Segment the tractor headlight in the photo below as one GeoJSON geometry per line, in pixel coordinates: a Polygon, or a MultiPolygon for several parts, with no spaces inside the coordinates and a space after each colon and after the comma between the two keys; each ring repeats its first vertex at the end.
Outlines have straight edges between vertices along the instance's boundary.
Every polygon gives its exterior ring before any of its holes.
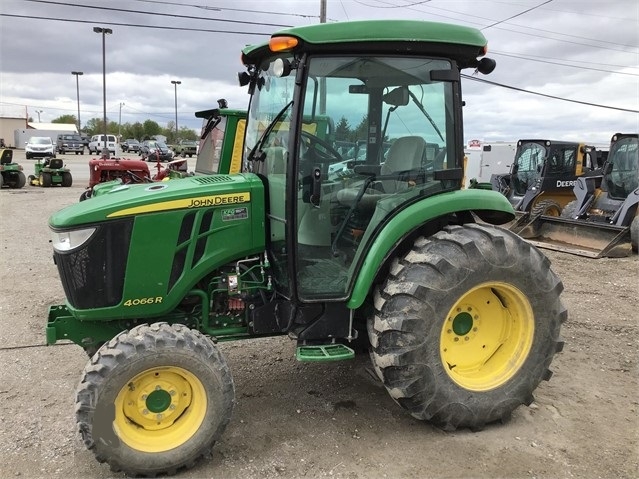
{"type": "Polygon", "coordinates": [[[84,244],[93,234],[96,230],[96,228],[90,228],[66,231],[52,231],[52,241],[54,250],[58,252],[68,252],[77,248],[84,244]]]}

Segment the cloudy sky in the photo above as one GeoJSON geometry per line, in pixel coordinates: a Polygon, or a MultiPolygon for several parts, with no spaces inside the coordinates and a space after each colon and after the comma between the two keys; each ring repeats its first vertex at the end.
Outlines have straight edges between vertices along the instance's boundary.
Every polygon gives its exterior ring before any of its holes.
{"type": "MultiPolygon", "coordinates": [[[[106,36],[107,117],[113,121],[133,122],[151,119],[164,126],[175,118],[175,90],[171,80],[177,80],[178,124],[199,130],[200,123],[193,112],[215,107],[217,98],[226,98],[232,108],[245,108],[249,99],[245,89],[237,86],[237,72],[242,70],[239,53],[244,45],[268,40],[268,35],[284,27],[319,23],[320,0],[253,1],[233,0],[0,0],[0,116],[30,116],[46,123],[64,114],[77,114],[76,78],[70,71],[83,71],[79,83],[82,123],[102,116],[102,35],[93,32],[94,25],[113,29],[113,34],[106,36]]],[[[584,141],[594,144],[607,144],[613,133],[639,131],[639,1],[635,0],[430,0],[327,0],[328,22],[386,18],[405,18],[461,24],[481,29],[488,40],[489,55],[498,62],[493,74],[481,77],[504,87],[464,79],[466,140],[509,141],[521,138],[541,138],[584,141]],[[517,89],[575,101],[569,102],[526,93],[517,89]]]]}

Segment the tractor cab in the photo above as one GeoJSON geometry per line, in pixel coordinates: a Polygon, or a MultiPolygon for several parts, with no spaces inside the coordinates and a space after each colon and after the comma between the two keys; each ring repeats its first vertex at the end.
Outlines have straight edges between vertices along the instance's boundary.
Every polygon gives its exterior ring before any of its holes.
{"type": "MultiPolygon", "coordinates": [[[[245,142],[247,168],[262,177],[268,192],[268,243],[277,289],[285,296],[303,301],[340,300],[347,298],[366,252],[389,220],[412,204],[429,197],[460,189],[462,177],[461,105],[459,95],[459,67],[454,58],[444,58],[432,51],[405,56],[392,55],[381,43],[374,53],[369,43],[345,53],[324,48],[313,49],[309,38],[302,53],[296,53],[295,48],[269,50],[247,49],[243,54],[251,75],[245,78],[253,91],[245,142]],[[347,145],[358,145],[356,156],[347,145]]],[[[292,36],[273,39],[283,46],[292,36]]],[[[347,36],[347,32],[336,29],[335,35],[347,36]]]]}
{"type": "Polygon", "coordinates": [[[617,134],[618,139],[613,139],[611,148],[605,168],[603,180],[601,187],[603,191],[607,191],[610,198],[618,200],[624,200],[635,190],[639,187],[639,162],[637,161],[638,153],[638,140],[636,135],[625,135],[617,134]]]}
{"type": "Polygon", "coordinates": [[[218,102],[219,108],[196,112],[195,117],[203,120],[199,144],[198,143],[197,159],[195,169],[195,173],[199,175],[222,174],[236,173],[240,172],[242,166],[243,144],[246,122],[246,111],[228,109],[226,100],[220,98],[218,102]]]}

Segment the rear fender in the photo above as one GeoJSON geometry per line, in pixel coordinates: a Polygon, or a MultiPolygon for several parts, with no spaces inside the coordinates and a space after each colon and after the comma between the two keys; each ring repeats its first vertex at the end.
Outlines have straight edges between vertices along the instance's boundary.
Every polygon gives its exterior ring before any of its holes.
{"type": "Polygon", "coordinates": [[[361,306],[369,292],[378,273],[404,239],[423,225],[442,217],[459,212],[472,212],[484,221],[493,224],[502,224],[515,219],[514,210],[506,197],[498,192],[480,189],[467,189],[437,195],[415,203],[402,210],[390,219],[378,233],[368,248],[365,256],[359,263],[361,267],[356,276],[351,296],[347,304],[348,308],[355,309],[361,306]]]}

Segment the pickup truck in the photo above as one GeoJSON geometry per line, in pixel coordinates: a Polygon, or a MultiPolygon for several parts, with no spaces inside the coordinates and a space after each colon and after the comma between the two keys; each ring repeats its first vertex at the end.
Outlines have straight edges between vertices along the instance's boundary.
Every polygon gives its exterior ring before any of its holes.
{"type": "Polygon", "coordinates": [[[180,140],[172,146],[175,156],[181,155],[183,157],[187,157],[185,156],[191,157],[197,154],[197,142],[193,140],[180,140]]]}

